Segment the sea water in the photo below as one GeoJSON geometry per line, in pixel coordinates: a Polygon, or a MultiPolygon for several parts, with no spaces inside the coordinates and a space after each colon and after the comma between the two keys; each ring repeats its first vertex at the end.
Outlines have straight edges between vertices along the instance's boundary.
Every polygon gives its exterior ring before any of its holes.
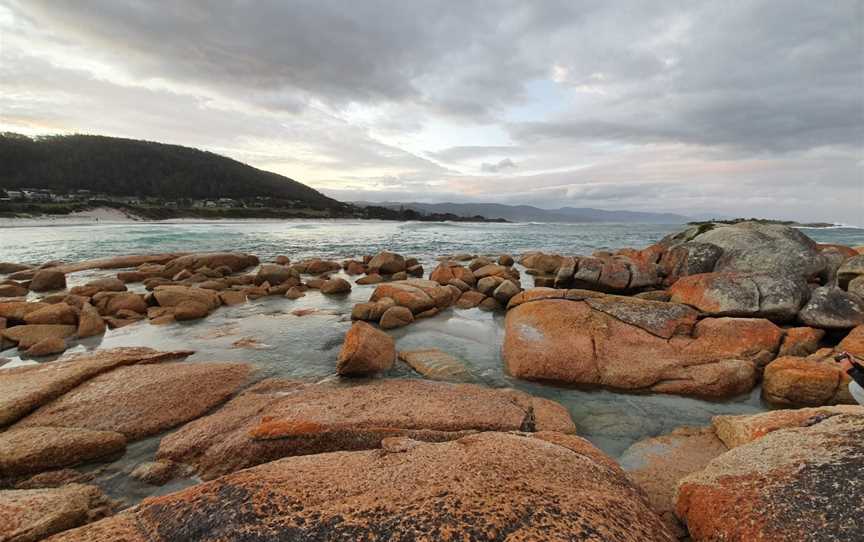
{"type": "MultiPolygon", "coordinates": [[[[419,258],[429,272],[440,254],[517,254],[533,250],[575,255],[627,247],[645,247],[685,226],[678,225],[594,224],[491,224],[354,221],[314,221],[102,224],[87,226],[0,228],[0,261],[36,263],[56,259],[74,261],[117,255],[183,251],[242,251],[256,254],[265,262],[282,253],[295,261],[307,257],[342,258],[357,257],[384,249],[419,258]]],[[[146,346],[161,349],[195,349],[190,361],[246,361],[256,366],[258,377],[282,377],[310,381],[335,380],[335,363],[355,303],[367,301],[375,287],[355,285],[347,296],[324,296],[314,289],[294,302],[283,297],[268,297],[237,306],[221,308],[203,320],[159,326],[138,323],[81,341],[71,351],[120,346],[146,346]]],[[[505,373],[501,356],[504,314],[454,309],[390,332],[400,350],[438,348],[464,361],[475,383],[493,387],[512,387],[560,402],[570,411],[580,434],[614,457],[619,457],[633,442],[686,425],[707,425],[713,415],[759,412],[769,408],[761,401],[759,387],[748,394],[721,402],[659,394],[639,394],[571,388],[516,380],[505,373]]],[[[162,436],[131,445],[125,457],[101,471],[96,481],[113,496],[132,504],[141,498],[175,489],[183,480],[161,489],[132,480],[127,474],[138,462],[151,460],[162,436]]],[[[864,246],[864,230],[849,228],[804,230],[818,242],[864,246]]],[[[112,276],[117,270],[75,272],[68,277],[70,287],[103,276],[112,276]]],[[[399,362],[388,377],[417,378],[409,368],[399,362]]],[[[17,363],[33,363],[9,349],[1,354],[17,363]]],[[[523,273],[523,285],[531,286],[531,277],[523,273]]]]}

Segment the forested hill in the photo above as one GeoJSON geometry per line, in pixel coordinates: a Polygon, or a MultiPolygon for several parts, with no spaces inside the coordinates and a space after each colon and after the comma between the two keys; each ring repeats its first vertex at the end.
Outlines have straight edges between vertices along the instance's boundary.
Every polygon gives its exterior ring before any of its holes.
{"type": "Polygon", "coordinates": [[[0,133],[0,189],[43,188],[61,193],[85,190],[115,196],[152,197],[166,199],[253,198],[260,196],[277,199],[303,201],[316,208],[332,208],[342,204],[301,183],[277,174],[261,170],[217,154],[186,147],[145,141],[90,135],[49,136],[32,139],[18,134],[0,133]]]}

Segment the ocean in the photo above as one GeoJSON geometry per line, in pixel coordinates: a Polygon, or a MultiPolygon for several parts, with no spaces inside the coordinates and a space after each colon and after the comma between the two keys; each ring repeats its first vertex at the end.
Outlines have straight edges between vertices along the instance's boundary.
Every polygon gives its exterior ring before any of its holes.
{"type": "MultiPolygon", "coordinates": [[[[666,235],[684,229],[683,225],[655,224],[447,223],[340,220],[244,221],[126,223],[0,228],[0,261],[35,262],[54,260],[74,261],[115,255],[181,251],[241,251],[254,253],[264,260],[283,253],[294,260],[310,257],[343,258],[371,254],[386,249],[427,261],[441,254],[465,252],[477,254],[519,253],[536,250],[566,254],[589,254],[594,251],[627,247],[642,248],[656,242],[666,235]]],[[[818,242],[864,246],[864,228],[839,228],[813,228],[802,230],[818,242]]]]}

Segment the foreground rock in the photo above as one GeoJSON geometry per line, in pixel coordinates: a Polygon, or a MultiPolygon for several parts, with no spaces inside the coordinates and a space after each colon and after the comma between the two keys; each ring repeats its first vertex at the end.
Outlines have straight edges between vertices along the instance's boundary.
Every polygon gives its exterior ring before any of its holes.
{"type": "Polygon", "coordinates": [[[117,367],[139,363],[143,364],[182,359],[193,353],[189,351],[160,352],[149,348],[117,348],[90,354],[72,356],[55,362],[11,368],[0,371],[0,427],[11,424],[39,407],[58,397],[87,380],[117,367]]]}
{"type": "Polygon", "coordinates": [[[686,536],[686,532],[675,515],[675,500],[677,483],[681,478],[705,468],[711,460],[726,452],[727,448],[710,427],[706,428],[680,428],[667,435],[645,439],[636,443],[626,450],[619,461],[627,473],[629,478],[645,491],[651,508],[658,513],[671,532],[680,537],[686,536]]]}
{"type": "Polygon", "coordinates": [[[528,437],[516,434],[484,433],[445,443],[427,444],[404,438],[387,438],[379,450],[325,454],[285,459],[241,472],[164,497],[146,500],[141,506],[98,523],[61,535],[56,541],[106,540],[120,532],[128,542],[187,540],[271,539],[275,536],[293,540],[589,540],[646,542],[673,540],[645,502],[641,492],[631,485],[616,465],[586,441],[578,437],[549,433],[528,437]]]}
{"type": "Polygon", "coordinates": [[[705,469],[681,480],[678,490],[676,512],[686,525],[693,540],[813,542],[859,541],[862,533],[861,505],[864,495],[861,473],[864,468],[864,446],[860,437],[864,431],[864,416],[838,414],[806,426],[774,431],[752,442],[737,447],[713,460],[705,469]]]}
{"type": "Polygon", "coordinates": [[[246,382],[251,372],[251,367],[243,364],[213,363],[165,363],[157,365],[149,364],[121,367],[95,377],[40,408],[16,424],[13,429],[28,427],[52,427],[75,428],[122,433],[127,439],[132,440],[155,434],[203,415],[210,409],[226,400],[246,382]]]}
{"type": "Polygon", "coordinates": [[[14,477],[71,466],[102,458],[120,454],[125,450],[126,440],[122,434],[114,432],[58,427],[29,427],[31,428],[13,429],[0,433],[0,478],[14,477]]]}
{"type": "Polygon", "coordinates": [[[346,450],[376,449],[385,437],[403,436],[426,441],[452,440],[476,431],[555,431],[573,433],[575,428],[566,410],[556,403],[513,390],[497,390],[474,385],[400,379],[375,381],[355,386],[316,385],[284,380],[270,380],[260,383],[232,400],[214,414],[188,424],[162,440],[157,458],[190,464],[206,479],[283,457],[346,450]]]}
{"type": "Polygon", "coordinates": [[[396,357],[395,343],[389,335],[364,322],[355,322],[346,334],[337,362],[337,373],[344,376],[363,376],[385,371],[392,367],[396,357]]]}
{"type": "Polygon", "coordinates": [[[708,318],[695,322],[695,315],[684,306],[634,299],[587,298],[581,301],[562,299],[542,299],[539,295],[547,292],[532,293],[528,291],[513,299],[520,303],[509,310],[505,322],[504,360],[510,374],[520,378],[602,386],[624,389],[718,397],[732,396],[749,391],[755,384],[758,367],[770,360],[778,349],[783,335],[782,330],[766,319],[708,318]],[[538,300],[527,300],[537,294],[538,300]]]}
{"type": "Polygon", "coordinates": [[[49,489],[17,490],[0,491],[0,540],[11,542],[34,542],[45,538],[53,534],[80,526],[107,516],[112,512],[112,504],[99,489],[93,486],[74,484],[70,484],[62,487],[49,489]]]}

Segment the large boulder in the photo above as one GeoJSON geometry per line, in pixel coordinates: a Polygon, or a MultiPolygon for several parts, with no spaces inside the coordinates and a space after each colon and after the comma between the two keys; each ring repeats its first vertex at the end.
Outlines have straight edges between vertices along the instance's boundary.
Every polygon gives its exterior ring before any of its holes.
{"type": "Polygon", "coordinates": [[[76,325],[52,324],[35,324],[27,325],[15,326],[2,331],[2,336],[16,344],[20,350],[27,350],[41,341],[48,339],[64,339],[75,334],[77,330],[76,325]]]}
{"type": "Polygon", "coordinates": [[[60,270],[52,268],[48,268],[37,271],[33,277],[29,286],[30,290],[36,292],[40,292],[58,290],[66,289],[66,283],[65,274],[60,270]]]}
{"type": "Polygon", "coordinates": [[[809,300],[800,311],[799,316],[800,321],[808,326],[827,329],[849,329],[864,323],[864,300],[839,288],[826,286],[817,288],[813,290],[809,300]]]}
{"type": "Polygon", "coordinates": [[[681,480],[678,487],[676,510],[694,540],[793,542],[857,541],[861,539],[861,519],[862,485],[859,477],[864,467],[861,436],[864,431],[864,416],[839,414],[815,419],[807,426],[776,430],[752,442],[737,447],[711,461],[706,468],[681,480]]]}
{"type": "Polygon", "coordinates": [[[849,377],[833,359],[834,351],[826,349],[805,357],[791,356],[779,357],[768,364],[765,368],[763,378],[763,396],[770,404],[786,406],[815,406],[839,404],[851,404],[855,402],[848,390],[849,377]]]}
{"type": "Polygon", "coordinates": [[[476,281],[473,272],[469,269],[455,262],[446,261],[441,263],[433,269],[430,275],[430,280],[437,282],[442,285],[446,285],[453,280],[459,280],[472,287],[476,281]]]}
{"type": "Polygon", "coordinates": [[[95,377],[40,408],[17,423],[13,428],[36,427],[56,427],[79,428],[97,431],[111,431],[121,433],[131,440],[155,434],[200,416],[226,400],[246,382],[251,372],[251,367],[244,364],[212,363],[166,363],[124,366],[95,377]]]}
{"type": "Polygon", "coordinates": [[[782,338],[782,330],[766,319],[706,318],[693,325],[693,317],[687,310],[669,311],[674,304],[633,299],[622,305],[618,313],[593,307],[591,300],[542,299],[522,303],[509,310],[505,321],[504,360],[509,374],[520,378],[612,387],[622,389],[721,397],[736,395],[750,390],[755,383],[757,367],[773,358],[782,338]]]}
{"type": "Polygon", "coordinates": [[[127,542],[236,539],[239,533],[247,540],[284,539],[289,540],[603,540],[609,542],[670,542],[674,540],[616,464],[582,438],[549,432],[531,436],[502,433],[482,433],[443,443],[422,443],[406,438],[387,438],[377,450],[287,458],[230,475],[168,496],[152,499],[131,510],[56,538],[58,542],[104,540],[121,531],[127,542]]]}
{"type": "Polygon", "coordinates": [[[138,363],[155,363],[163,361],[182,359],[194,353],[190,351],[178,351],[160,352],[147,347],[102,350],[89,354],[70,356],[55,362],[4,369],[0,374],[0,428],[9,425],[41,406],[62,395],[82,383],[95,376],[120,366],[138,363]]]}
{"type": "Polygon", "coordinates": [[[125,450],[126,442],[125,436],[117,432],[58,427],[28,427],[0,432],[0,479],[38,473],[46,470],[62,468],[120,454],[125,450]]]}
{"type": "Polygon", "coordinates": [[[763,317],[780,322],[793,321],[809,295],[809,290],[803,280],[781,275],[773,275],[732,272],[713,272],[686,276],[679,279],[669,289],[672,302],[688,304],[707,314],[719,316],[763,317]]]}
{"type": "Polygon", "coordinates": [[[559,404],[513,390],[499,390],[468,384],[455,384],[414,379],[385,379],[354,386],[315,384],[281,380],[264,381],[241,394],[211,415],[188,424],[162,440],[157,458],[192,465],[203,478],[208,479],[282,457],[338,451],[378,448],[385,437],[402,436],[429,441],[452,440],[476,431],[555,431],[572,433],[576,430],[566,410],[559,404]]]}
{"type": "Polygon", "coordinates": [[[346,334],[337,362],[337,372],[344,376],[358,376],[372,374],[390,369],[395,361],[396,356],[395,343],[389,335],[362,321],[354,323],[346,334]]]}
{"type": "Polygon", "coordinates": [[[415,316],[434,308],[443,309],[453,304],[458,297],[451,287],[441,285],[435,281],[419,279],[408,279],[410,280],[397,281],[378,285],[369,300],[374,302],[384,298],[390,298],[398,305],[409,308],[415,316]]]}
{"type": "Polygon", "coordinates": [[[204,305],[210,310],[218,308],[221,304],[221,300],[218,293],[212,290],[191,287],[178,285],[166,285],[164,286],[159,286],[154,290],[153,294],[159,306],[166,307],[174,307],[185,301],[193,301],[198,302],[204,305]]]}
{"type": "Polygon", "coordinates": [[[277,264],[262,264],[255,277],[255,284],[260,285],[267,281],[271,286],[275,286],[290,282],[292,286],[300,283],[300,275],[295,269],[277,264]]]}
{"type": "Polygon", "coordinates": [[[369,273],[377,273],[383,275],[389,275],[404,271],[406,270],[406,263],[405,259],[402,255],[386,251],[382,251],[370,260],[367,266],[369,273]]]}
{"type": "Polygon", "coordinates": [[[212,269],[217,269],[224,266],[234,272],[238,272],[255,265],[258,265],[259,261],[254,255],[239,253],[199,253],[185,255],[171,260],[165,265],[163,276],[168,277],[172,277],[181,271],[186,270],[193,271],[205,267],[212,269]]]}
{"type": "MultiPolygon", "coordinates": [[[[83,525],[110,515],[113,510],[113,504],[98,488],[88,485],[71,484],[56,488],[0,491],[0,540],[7,542],[36,542],[57,533],[83,525]]],[[[119,533],[115,531],[112,539],[116,540],[119,533]]]]}
{"type": "Polygon", "coordinates": [[[860,276],[864,276],[864,254],[860,254],[847,259],[840,265],[837,271],[837,277],[839,285],[844,288],[853,280],[860,276]]]}
{"type": "Polygon", "coordinates": [[[52,324],[77,325],[78,321],[78,311],[71,306],[65,303],[56,303],[29,313],[24,317],[24,321],[28,324],[52,324]]]}
{"type": "Polygon", "coordinates": [[[33,312],[49,306],[49,303],[18,301],[9,301],[5,302],[0,302],[0,318],[4,318],[11,322],[18,322],[23,323],[26,315],[33,312]]]}
{"type": "Polygon", "coordinates": [[[689,241],[712,244],[722,249],[722,255],[717,259],[712,271],[725,272],[762,273],[777,276],[784,276],[799,280],[807,280],[823,273],[826,268],[826,262],[819,249],[817,244],[798,229],[782,225],[743,222],[731,225],[719,224],[710,224],[695,226],[681,233],[666,238],[661,243],[670,248],[689,241]]]}

